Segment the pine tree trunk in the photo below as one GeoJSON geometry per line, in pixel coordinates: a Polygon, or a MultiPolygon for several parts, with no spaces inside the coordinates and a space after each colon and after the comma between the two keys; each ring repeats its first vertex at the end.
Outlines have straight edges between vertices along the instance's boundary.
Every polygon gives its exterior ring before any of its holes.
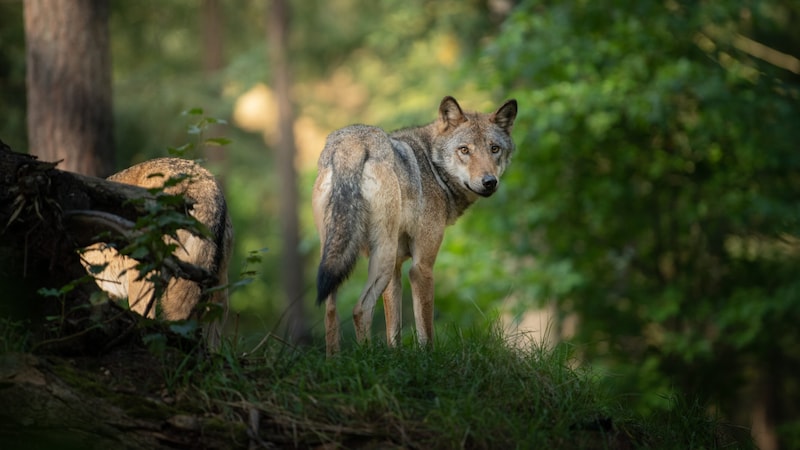
{"type": "Polygon", "coordinates": [[[203,72],[209,75],[213,74],[223,68],[224,64],[224,33],[223,10],[219,0],[203,0],[201,8],[201,35],[203,46],[203,72]]]}
{"type": "Polygon", "coordinates": [[[281,277],[285,294],[288,302],[288,330],[290,338],[295,342],[304,342],[308,337],[308,328],[303,299],[303,266],[299,248],[299,232],[297,172],[294,163],[296,151],[293,128],[294,122],[294,110],[291,98],[291,76],[287,53],[290,12],[288,3],[284,0],[273,0],[268,15],[268,39],[274,87],[279,119],[278,129],[279,133],[276,155],[279,187],[275,192],[279,192],[282,245],[282,272],[281,277]]]}
{"type": "Polygon", "coordinates": [[[28,131],[30,152],[50,161],[64,160],[61,166],[64,170],[95,176],[107,176],[113,172],[114,162],[110,51],[108,23],[109,5],[107,0],[25,0],[24,7],[27,71],[26,77],[28,101],[28,131]]]}
{"type": "MultiPolygon", "coordinates": [[[[200,37],[202,44],[202,69],[209,89],[213,89],[218,95],[222,95],[221,84],[218,80],[219,72],[223,69],[225,62],[225,54],[224,50],[225,38],[224,8],[219,0],[203,0],[200,9],[200,37]]],[[[225,187],[227,175],[230,171],[226,148],[219,146],[205,146],[203,156],[215,170],[219,182],[225,187]]],[[[209,124],[209,131],[211,135],[224,134],[224,125],[216,124],[209,124]]]]}

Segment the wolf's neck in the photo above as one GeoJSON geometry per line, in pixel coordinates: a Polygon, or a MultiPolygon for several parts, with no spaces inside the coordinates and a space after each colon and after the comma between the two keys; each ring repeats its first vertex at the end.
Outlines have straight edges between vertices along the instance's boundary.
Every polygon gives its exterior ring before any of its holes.
{"type": "Polygon", "coordinates": [[[457,180],[455,180],[438,164],[431,158],[431,154],[426,152],[425,157],[431,171],[439,186],[448,198],[447,205],[447,219],[448,224],[453,224],[474,201],[465,191],[463,187],[457,184],[457,180]]]}
{"type": "Polygon", "coordinates": [[[440,188],[447,199],[445,203],[447,211],[447,223],[452,225],[475,200],[475,196],[471,196],[469,192],[447,173],[445,169],[434,160],[434,151],[433,147],[436,123],[432,123],[424,126],[403,129],[393,132],[391,136],[407,143],[412,147],[421,170],[429,170],[440,188]]]}

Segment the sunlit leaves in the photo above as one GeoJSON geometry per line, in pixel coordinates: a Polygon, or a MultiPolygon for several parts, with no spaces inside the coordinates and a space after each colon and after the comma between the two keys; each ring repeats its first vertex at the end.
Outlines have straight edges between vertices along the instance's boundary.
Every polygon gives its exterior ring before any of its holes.
{"type": "MultiPolygon", "coordinates": [[[[797,150],[799,109],[776,84],[797,93],[796,82],[787,77],[780,81],[751,76],[753,68],[772,74],[774,69],[737,51],[724,33],[709,34],[709,26],[729,34],[752,32],[741,24],[742,7],[730,2],[706,2],[687,7],[675,2],[563,2],[529,1],[520,4],[481,59],[487,87],[503,86],[520,101],[520,115],[515,129],[519,150],[504,180],[504,188],[520,194],[498,198],[493,213],[514,216],[512,229],[496,228],[494,245],[516,250],[518,259],[535,261],[521,274],[528,292],[559,301],[563,310],[580,314],[579,340],[590,343],[586,353],[634,365],[633,371],[656,370],[690,384],[700,371],[717,364],[715,352],[732,347],[757,359],[768,322],[773,329],[791,330],[800,300],[792,294],[800,259],[795,252],[785,252],[776,260],[765,253],[786,235],[797,235],[800,218],[796,201],[800,191],[800,154],[797,150]],[[733,242],[763,243],[745,265],[726,249],[733,242]],[[648,348],[663,355],[654,366],[634,366],[648,348]]],[[[786,26],[758,19],[776,36],[788,33],[786,26]]],[[[748,15],[764,11],[755,5],[748,15]]],[[[724,386],[705,386],[709,392],[724,386]]]]}

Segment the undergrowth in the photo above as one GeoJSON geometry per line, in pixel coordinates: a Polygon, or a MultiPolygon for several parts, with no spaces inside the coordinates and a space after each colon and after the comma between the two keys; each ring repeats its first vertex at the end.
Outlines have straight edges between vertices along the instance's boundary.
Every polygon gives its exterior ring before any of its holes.
{"type": "MultiPolygon", "coordinates": [[[[523,347],[508,345],[497,325],[463,332],[454,328],[438,335],[434,349],[421,349],[412,343],[392,350],[381,343],[348,348],[334,358],[326,358],[323,346],[295,348],[278,339],[270,339],[245,356],[238,346],[227,341],[218,354],[204,354],[200,341],[194,349],[168,346],[141,348],[115,360],[122,367],[131,367],[130,374],[114,369],[115,384],[140,386],[139,395],[150,398],[153,392],[166,399],[171,410],[202,419],[204,429],[226,436],[231,448],[401,448],[438,449],[458,448],[613,449],[686,449],[753,448],[745,430],[736,430],[711,417],[704,406],[675,397],[670,412],[640,418],[603,388],[603,378],[588,369],[578,368],[570,345],[563,344],[547,349],[533,342],[523,347]]],[[[0,324],[0,352],[17,351],[25,330],[6,321],[0,324]]]]}
{"type": "Polygon", "coordinates": [[[657,418],[635,417],[624,405],[606,395],[599,378],[588,370],[574,368],[571,346],[564,344],[548,350],[534,343],[524,348],[508,346],[497,327],[460,332],[454,329],[438,339],[434,350],[423,350],[413,345],[391,349],[382,344],[357,346],[327,360],[322,349],[294,349],[275,339],[249,358],[236,357],[233,348],[226,348],[187,381],[205,402],[204,410],[244,422],[258,436],[262,445],[305,447],[325,444],[345,448],[626,448],[722,448],[734,442],[727,432],[700,407],[676,401],[674,411],[657,418]]]}

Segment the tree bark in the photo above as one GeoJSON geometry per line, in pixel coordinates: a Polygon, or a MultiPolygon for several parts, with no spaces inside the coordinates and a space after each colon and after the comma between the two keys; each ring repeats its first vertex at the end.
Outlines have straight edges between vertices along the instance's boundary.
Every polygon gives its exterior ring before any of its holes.
{"type": "Polygon", "coordinates": [[[213,74],[223,68],[224,64],[224,35],[223,8],[221,7],[220,0],[203,0],[201,10],[202,25],[201,34],[203,45],[203,71],[207,74],[213,74]]]}
{"type": "MultiPolygon", "coordinates": [[[[207,82],[217,93],[221,95],[221,89],[220,84],[217,80],[219,72],[223,69],[225,62],[225,54],[224,50],[225,36],[224,9],[220,0],[203,0],[200,10],[200,35],[202,43],[202,66],[204,75],[207,82]]],[[[224,147],[206,145],[203,152],[204,157],[212,167],[217,168],[217,179],[224,187],[229,169],[229,161],[224,147]]],[[[224,127],[219,124],[209,124],[209,132],[213,134],[220,132],[224,127]]]]}
{"type": "Polygon", "coordinates": [[[288,3],[284,0],[273,0],[268,15],[268,38],[270,61],[278,113],[278,143],[276,151],[276,157],[279,185],[276,191],[281,193],[279,197],[282,244],[282,277],[283,287],[288,303],[288,333],[293,342],[300,343],[308,340],[308,328],[303,297],[303,263],[299,248],[299,232],[297,172],[294,163],[296,151],[293,127],[294,123],[294,108],[291,96],[291,73],[287,55],[290,14],[288,3]]]}
{"type": "Polygon", "coordinates": [[[108,176],[114,170],[113,123],[110,50],[108,23],[109,5],[107,0],[24,0],[24,17],[26,48],[28,110],[27,115],[30,151],[49,161],[65,160],[62,167],[68,171],[97,176],[108,176]]]}

